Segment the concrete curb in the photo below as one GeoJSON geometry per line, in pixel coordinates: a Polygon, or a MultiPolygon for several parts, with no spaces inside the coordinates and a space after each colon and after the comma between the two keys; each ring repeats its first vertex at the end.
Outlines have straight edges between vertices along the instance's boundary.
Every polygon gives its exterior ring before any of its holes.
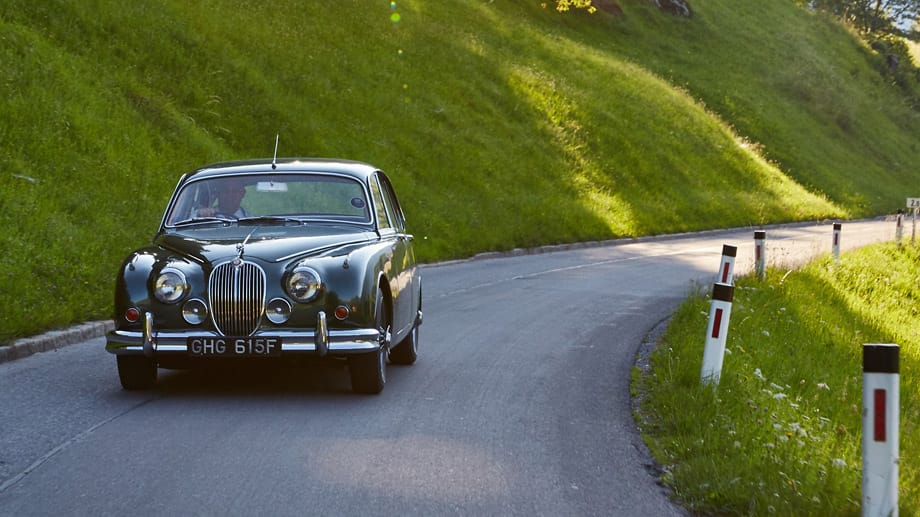
{"type": "Polygon", "coordinates": [[[0,346],[0,363],[16,360],[38,353],[57,349],[91,339],[104,336],[106,332],[114,329],[114,322],[110,320],[104,320],[85,323],[64,329],[49,332],[36,336],[20,339],[7,346],[0,346]]]}

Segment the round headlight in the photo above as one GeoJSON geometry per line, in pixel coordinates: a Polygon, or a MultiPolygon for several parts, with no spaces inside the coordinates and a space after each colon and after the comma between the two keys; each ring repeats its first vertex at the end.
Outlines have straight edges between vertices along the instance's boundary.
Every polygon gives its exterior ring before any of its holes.
{"type": "Polygon", "coordinates": [[[176,303],[183,298],[189,289],[185,276],[182,272],[174,269],[164,269],[156,279],[154,287],[154,296],[161,302],[169,304],[176,303]]]}
{"type": "Polygon", "coordinates": [[[208,314],[207,308],[204,302],[200,299],[194,298],[185,303],[182,308],[182,318],[188,323],[192,325],[198,325],[204,322],[208,314]]]}
{"type": "Polygon", "coordinates": [[[286,284],[287,291],[294,300],[301,303],[308,302],[317,296],[322,286],[319,274],[311,268],[304,266],[297,266],[288,277],[286,284]]]}

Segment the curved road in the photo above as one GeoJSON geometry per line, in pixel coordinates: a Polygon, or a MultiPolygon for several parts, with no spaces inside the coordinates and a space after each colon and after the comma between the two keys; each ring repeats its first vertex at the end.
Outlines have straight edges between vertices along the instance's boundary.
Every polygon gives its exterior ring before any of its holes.
{"type": "MultiPolygon", "coordinates": [[[[529,515],[682,515],[650,471],[651,461],[630,414],[629,375],[644,337],[671,313],[694,285],[712,284],[724,244],[737,244],[736,275],[752,270],[753,231],[739,230],[610,243],[595,247],[451,263],[424,267],[425,313],[419,363],[410,367],[390,366],[388,386],[380,396],[352,395],[344,366],[315,362],[301,369],[205,372],[162,372],[156,391],[133,394],[120,390],[113,357],[105,352],[102,338],[0,365],[0,515],[529,515]]],[[[823,224],[768,229],[767,254],[770,263],[789,265],[831,250],[831,225],[823,224]]],[[[843,249],[894,237],[894,222],[845,222],[842,237],[843,249]]]]}

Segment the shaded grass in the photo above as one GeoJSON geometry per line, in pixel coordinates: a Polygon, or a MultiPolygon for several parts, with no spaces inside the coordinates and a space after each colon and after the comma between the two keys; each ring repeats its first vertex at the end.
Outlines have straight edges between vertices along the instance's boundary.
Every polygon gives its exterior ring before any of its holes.
{"type": "Polygon", "coordinates": [[[749,277],[741,279],[736,288],[721,380],[717,389],[700,386],[700,371],[709,304],[708,293],[695,294],[679,309],[652,358],[650,372],[634,377],[635,389],[645,396],[639,424],[655,458],[665,466],[665,480],[688,506],[696,511],[748,515],[859,515],[861,495],[862,345],[868,343],[897,343],[901,346],[900,511],[908,516],[920,512],[920,465],[916,460],[920,439],[920,409],[917,405],[917,375],[920,371],[920,323],[917,318],[920,280],[920,249],[885,243],[842,255],[839,265],[827,257],[796,271],[769,270],[764,284],[749,277]]]}

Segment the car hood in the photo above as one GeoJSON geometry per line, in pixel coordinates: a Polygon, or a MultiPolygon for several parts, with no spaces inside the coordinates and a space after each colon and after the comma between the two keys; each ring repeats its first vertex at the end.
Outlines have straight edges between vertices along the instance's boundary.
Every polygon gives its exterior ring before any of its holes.
{"type": "Polygon", "coordinates": [[[244,243],[243,255],[271,262],[277,262],[303,256],[330,254],[339,251],[346,254],[349,248],[379,239],[376,233],[363,230],[340,227],[307,226],[240,226],[234,225],[229,227],[167,230],[157,235],[154,244],[202,263],[214,263],[239,255],[239,245],[244,243]]]}

